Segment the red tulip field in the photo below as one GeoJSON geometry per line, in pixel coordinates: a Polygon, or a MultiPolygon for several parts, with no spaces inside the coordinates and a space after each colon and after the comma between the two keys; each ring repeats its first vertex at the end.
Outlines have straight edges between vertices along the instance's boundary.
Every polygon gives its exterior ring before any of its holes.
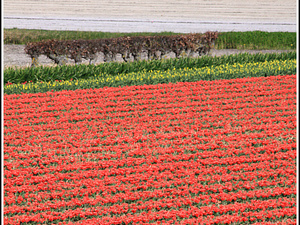
{"type": "Polygon", "coordinates": [[[4,224],[296,224],[296,158],[296,75],[274,76],[209,81],[183,82],[165,84],[103,88],[30,94],[19,94],[3,95],[4,120],[4,201],[4,224]]]}

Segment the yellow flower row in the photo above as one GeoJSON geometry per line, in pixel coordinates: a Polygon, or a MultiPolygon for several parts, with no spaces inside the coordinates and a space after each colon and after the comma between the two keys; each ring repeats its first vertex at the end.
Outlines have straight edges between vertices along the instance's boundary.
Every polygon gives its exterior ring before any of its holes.
{"type": "Polygon", "coordinates": [[[261,76],[261,74],[268,75],[289,74],[296,73],[296,59],[292,60],[287,60],[283,61],[277,60],[271,61],[240,64],[229,64],[199,68],[193,68],[175,69],[164,71],[157,70],[155,71],[147,71],[135,72],[124,74],[119,74],[114,76],[110,76],[103,74],[95,75],[95,77],[91,79],[87,79],[47,82],[36,83],[16,84],[8,85],[4,87],[4,93],[38,92],[42,92],[54,90],[71,90],[89,88],[98,88],[106,86],[121,86],[130,85],[153,84],[170,82],[187,81],[222,79],[227,79],[240,77],[261,76]]]}

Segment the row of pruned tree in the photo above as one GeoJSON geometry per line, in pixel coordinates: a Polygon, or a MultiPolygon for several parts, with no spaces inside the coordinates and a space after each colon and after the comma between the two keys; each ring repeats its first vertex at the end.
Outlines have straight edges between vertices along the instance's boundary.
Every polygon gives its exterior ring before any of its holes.
{"type": "Polygon", "coordinates": [[[37,65],[39,56],[44,55],[59,65],[65,64],[69,59],[74,60],[76,64],[82,63],[83,59],[87,60],[91,63],[96,60],[101,52],[104,56],[104,61],[111,61],[116,60],[116,55],[120,54],[125,62],[132,58],[135,60],[141,60],[141,53],[147,53],[148,60],[155,59],[160,59],[167,54],[173,52],[177,58],[184,56],[188,57],[192,54],[196,53],[200,56],[208,53],[218,36],[218,32],[207,32],[203,34],[190,34],[182,35],[160,36],[146,36],[124,37],[106,39],[88,40],[50,40],[32,43],[28,43],[25,48],[25,52],[32,58],[32,66],[37,65]]]}

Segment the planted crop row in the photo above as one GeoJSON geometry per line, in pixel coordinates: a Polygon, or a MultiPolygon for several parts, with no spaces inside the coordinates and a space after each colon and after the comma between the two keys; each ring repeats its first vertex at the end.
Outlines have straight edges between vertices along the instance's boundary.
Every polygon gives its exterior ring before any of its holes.
{"type": "Polygon", "coordinates": [[[214,81],[185,82],[174,84],[164,84],[114,88],[108,87],[92,90],[67,91],[4,96],[4,213],[4,224],[138,224],[288,224],[296,224],[297,211],[296,188],[297,177],[296,126],[296,75],[289,75],[214,81]]]}
{"type": "Polygon", "coordinates": [[[192,68],[199,68],[211,66],[218,66],[224,64],[259,62],[278,60],[296,59],[296,52],[287,52],[289,53],[274,54],[248,54],[248,53],[233,55],[227,55],[216,57],[204,56],[200,58],[186,58],[162,60],[145,61],[122,63],[115,62],[96,65],[79,65],[71,66],[67,65],[63,66],[51,67],[23,68],[8,68],[4,70],[4,83],[13,83],[17,84],[31,81],[34,82],[38,82],[42,81],[45,82],[58,80],[83,79],[91,78],[99,74],[108,74],[113,76],[115,75],[143,71],[151,71],[155,70],[166,71],[175,68],[175,69],[192,68]]]}
{"type": "Polygon", "coordinates": [[[32,82],[20,84],[7,84],[4,88],[4,94],[35,93],[52,91],[71,90],[82,89],[99,88],[107,86],[109,87],[128,86],[150,84],[169,83],[173,83],[187,81],[189,82],[203,80],[209,80],[228,79],[248,77],[256,77],[289,74],[296,74],[296,60],[274,60],[270,61],[260,62],[239,64],[241,63],[228,64],[217,66],[213,66],[197,68],[191,68],[175,69],[163,71],[158,70],[134,72],[123,74],[114,75],[100,74],[95,74],[93,78],[73,80],[48,82],[38,82],[34,83],[32,82]]]}

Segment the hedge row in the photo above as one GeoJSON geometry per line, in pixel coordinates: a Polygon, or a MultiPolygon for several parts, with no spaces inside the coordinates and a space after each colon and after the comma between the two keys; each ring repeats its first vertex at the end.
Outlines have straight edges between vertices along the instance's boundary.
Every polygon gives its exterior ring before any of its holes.
{"type": "Polygon", "coordinates": [[[169,36],[146,36],[126,37],[92,40],[50,40],[32,43],[28,43],[25,48],[25,52],[32,58],[32,65],[34,66],[38,65],[38,58],[41,54],[46,56],[57,64],[61,65],[66,63],[70,59],[75,61],[75,64],[80,64],[83,59],[89,60],[91,65],[100,54],[103,53],[105,61],[115,61],[117,54],[121,54],[124,61],[128,61],[133,56],[134,60],[140,60],[143,52],[147,53],[148,59],[159,59],[164,55],[173,51],[178,59],[184,52],[187,56],[192,52],[200,55],[205,54],[210,50],[211,46],[218,36],[218,32],[207,32],[203,34],[173,35],[169,36]]]}

